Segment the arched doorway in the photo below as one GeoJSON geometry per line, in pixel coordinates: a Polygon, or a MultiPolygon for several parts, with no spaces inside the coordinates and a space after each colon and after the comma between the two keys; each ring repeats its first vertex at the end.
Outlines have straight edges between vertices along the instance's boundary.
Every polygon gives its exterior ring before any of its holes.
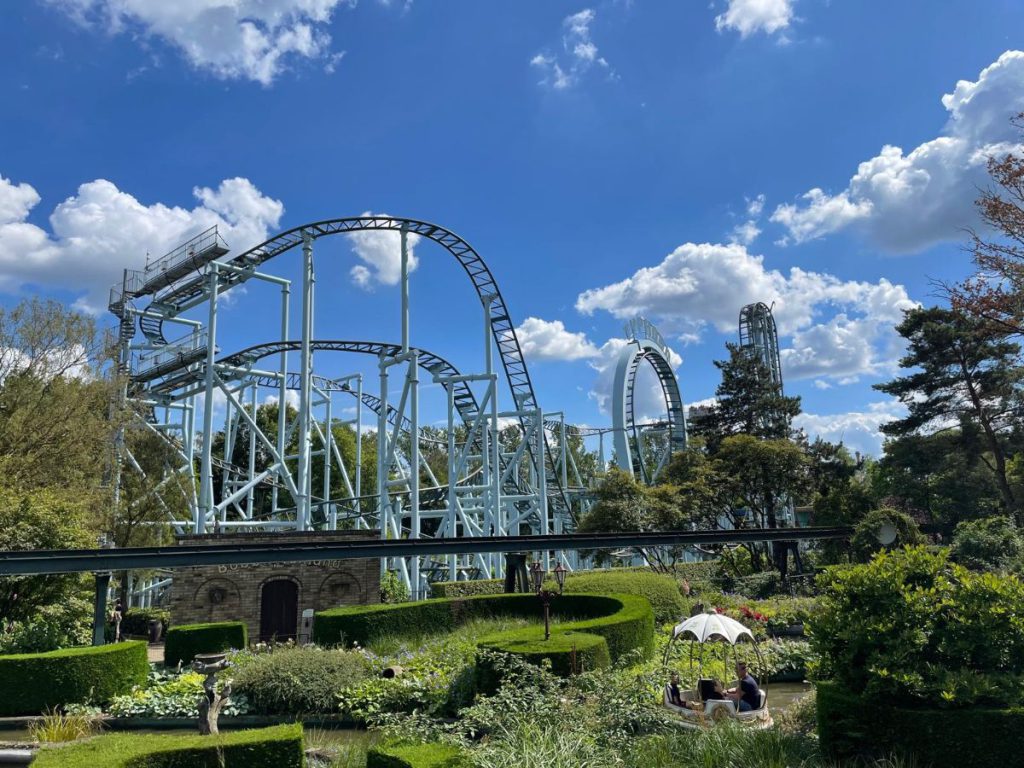
{"type": "Polygon", "coordinates": [[[273,640],[280,641],[296,639],[298,615],[298,585],[290,579],[274,579],[263,584],[261,600],[260,641],[265,642],[273,640]]]}

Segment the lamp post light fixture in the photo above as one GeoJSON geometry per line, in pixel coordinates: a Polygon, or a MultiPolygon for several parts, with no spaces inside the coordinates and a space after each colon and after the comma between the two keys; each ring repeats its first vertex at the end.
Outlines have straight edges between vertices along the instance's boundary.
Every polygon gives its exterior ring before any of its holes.
{"type": "Polygon", "coordinates": [[[555,592],[542,588],[546,572],[539,561],[535,561],[529,568],[531,578],[536,593],[541,602],[543,608],[545,632],[544,639],[550,640],[550,606],[551,598],[562,593],[567,570],[560,562],[553,571],[559,590],[555,592]]]}

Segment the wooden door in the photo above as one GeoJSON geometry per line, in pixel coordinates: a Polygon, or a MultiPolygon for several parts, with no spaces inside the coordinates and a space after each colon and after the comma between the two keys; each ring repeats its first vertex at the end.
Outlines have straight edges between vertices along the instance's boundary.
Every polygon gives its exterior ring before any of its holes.
{"type": "Polygon", "coordinates": [[[296,638],[298,615],[298,588],[295,582],[287,579],[278,579],[264,583],[262,591],[260,633],[260,640],[266,642],[271,640],[282,641],[296,638]]]}

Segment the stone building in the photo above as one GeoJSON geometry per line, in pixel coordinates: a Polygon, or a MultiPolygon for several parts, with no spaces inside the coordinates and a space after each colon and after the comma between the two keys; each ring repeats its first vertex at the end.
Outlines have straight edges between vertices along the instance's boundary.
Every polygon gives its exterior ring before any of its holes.
{"type": "MultiPolygon", "coordinates": [[[[346,560],[318,560],[237,565],[204,566],[176,569],[171,587],[170,606],[172,625],[226,621],[242,621],[247,624],[250,642],[296,638],[304,610],[318,611],[343,605],[379,603],[380,561],[377,557],[346,560]]],[[[179,543],[192,545],[234,543],[246,543],[350,541],[354,539],[376,539],[378,534],[368,531],[326,531],[312,532],[240,533],[183,536],[179,543]]]]}

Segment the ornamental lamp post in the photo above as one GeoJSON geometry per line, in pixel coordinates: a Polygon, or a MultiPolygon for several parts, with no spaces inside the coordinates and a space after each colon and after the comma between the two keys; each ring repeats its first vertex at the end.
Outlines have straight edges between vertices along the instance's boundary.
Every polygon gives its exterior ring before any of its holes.
{"type": "Polygon", "coordinates": [[[560,562],[553,571],[558,585],[558,593],[542,588],[546,572],[539,561],[534,561],[529,569],[534,588],[543,608],[545,628],[544,640],[550,640],[550,608],[551,598],[562,593],[567,570],[560,562]]]}

